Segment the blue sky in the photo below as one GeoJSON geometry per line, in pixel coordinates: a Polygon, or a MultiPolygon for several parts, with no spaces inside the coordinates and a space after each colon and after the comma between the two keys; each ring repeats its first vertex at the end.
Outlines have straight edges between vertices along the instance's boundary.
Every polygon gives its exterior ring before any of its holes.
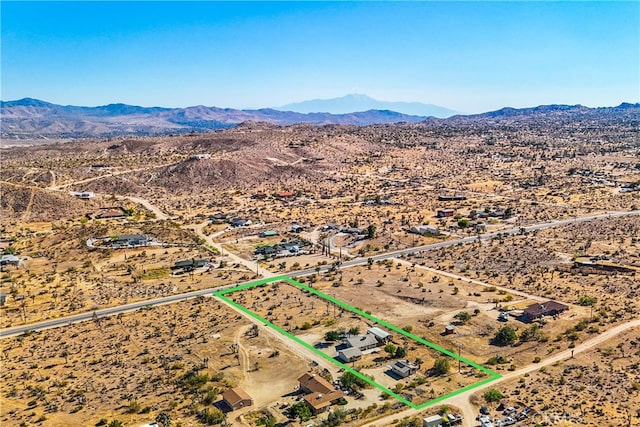
{"type": "Polygon", "coordinates": [[[245,108],[276,106],[309,99],[338,97],[350,93],[363,93],[381,100],[433,103],[469,113],[492,110],[506,106],[521,107],[555,103],[607,106],[640,101],[640,2],[318,2],[104,2],[1,2],[1,98],[5,100],[33,97],[60,104],[97,105],[118,102],[147,106],[183,107],[193,105],[245,108]]]}

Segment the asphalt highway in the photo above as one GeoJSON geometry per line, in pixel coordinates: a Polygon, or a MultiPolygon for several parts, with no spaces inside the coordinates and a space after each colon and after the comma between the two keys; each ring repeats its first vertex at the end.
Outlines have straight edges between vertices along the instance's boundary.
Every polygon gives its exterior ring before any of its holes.
{"type": "MultiPolygon", "coordinates": [[[[37,331],[55,327],[59,327],[75,323],[132,311],[146,307],[171,303],[212,294],[217,291],[232,288],[245,283],[227,285],[219,287],[200,290],[127,304],[49,320],[7,328],[0,330],[0,338],[18,335],[27,331],[37,331]]],[[[555,227],[575,223],[582,223],[604,218],[612,218],[636,215],[640,215],[640,210],[631,211],[606,213],[562,220],[558,220],[522,227],[518,226],[503,231],[478,235],[426,245],[385,253],[371,257],[373,262],[447,247],[475,242],[488,240],[506,235],[512,235],[555,227]]],[[[346,268],[369,263],[369,258],[358,258],[342,262],[339,268],[346,268]]],[[[287,273],[283,275],[293,278],[315,274],[318,270],[314,268],[287,273]]],[[[321,267],[319,271],[326,271],[335,267],[329,264],[321,267]]]]}

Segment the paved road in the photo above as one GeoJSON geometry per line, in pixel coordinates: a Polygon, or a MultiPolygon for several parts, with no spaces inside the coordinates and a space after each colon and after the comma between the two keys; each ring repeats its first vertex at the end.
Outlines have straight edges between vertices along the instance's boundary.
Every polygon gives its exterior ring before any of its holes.
{"type": "Polygon", "coordinates": [[[100,318],[117,314],[136,310],[141,308],[167,304],[190,299],[202,296],[208,296],[217,291],[231,288],[256,281],[252,280],[243,283],[226,285],[214,288],[203,289],[190,292],[131,303],[109,308],[102,309],[70,316],[47,320],[30,324],[7,328],[0,330],[0,338],[4,338],[21,334],[26,331],[37,331],[71,324],[94,319],[96,317],[100,318]]]}
{"type": "MultiPolygon", "coordinates": [[[[614,218],[628,216],[640,215],[640,210],[630,211],[606,213],[562,220],[558,220],[527,226],[519,226],[497,232],[471,236],[453,240],[448,240],[436,243],[385,253],[371,257],[374,262],[385,259],[401,257],[407,255],[419,253],[457,245],[489,240],[504,235],[513,235],[521,233],[523,231],[528,232],[550,228],[575,223],[580,223],[605,218],[614,218]]],[[[344,268],[359,265],[367,264],[369,258],[358,258],[356,259],[342,262],[339,267],[344,268]]],[[[304,276],[316,273],[316,268],[293,272],[287,274],[290,278],[304,276]]],[[[323,267],[321,271],[329,270],[333,267],[330,265],[323,267]]]]}
{"type": "MultiPolygon", "coordinates": [[[[483,241],[498,237],[500,235],[521,233],[522,229],[528,232],[575,223],[588,222],[596,219],[620,217],[634,215],[640,215],[640,210],[635,211],[615,212],[555,221],[524,227],[517,227],[497,233],[491,233],[478,236],[472,236],[460,239],[447,241],[386,253],[371,257],[374,262],[380,260],[399,257],[405,255],[473,242],[479,240],[483,241]]],[[[239,284],[233,284],[224,286],[153,299],[94,311],[96,316],[103,317],[137,309],[146,306],[165,304],[203,295],[209,295],[218,290],[231,288],[239,284]]],[[[66,317],[13,327],[0,330],[0,338],[17,335],[26,331],[35,331],[83,321],[90,320],[94,317],[94,312],[89,312],[66,317]]],[[[344,268],[367,264],[369,258],[360,258],[343,262],[339,267],[344,268]]],[[[315,268],[286,273],[286,276],[293,278],[309,275],[317,273],[315,268]]],[[[269,277],[274,274],[261,268],[262,273],[269,277]]],[[[322,266],[321,271],[329,270],[332,265],[322,266]]],[[[209,237],[207,243],[213,243],[209,237]]]]}

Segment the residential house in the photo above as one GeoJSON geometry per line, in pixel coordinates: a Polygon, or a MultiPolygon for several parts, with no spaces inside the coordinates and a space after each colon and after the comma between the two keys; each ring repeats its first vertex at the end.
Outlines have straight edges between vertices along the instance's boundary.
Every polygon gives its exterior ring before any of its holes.
{"type": "Polygon", "coordinates": [[[353,227],[345,227],[341,229],[340,232],[353,235],[358,235],[363,233],[363,230],[359,228],[353,227]]]}
{"type": "Polygon", "coordinates": [[[73,192],[70,194],[81,199],[91,199],[96,197],[95,193],[86,191],[82,192],[73,192]]]}
{"type": "Polygon", "coordinates": [[[439,195],[438,198],[439,201],[461,201],[466,200],[466,196],[458,195],[451,196],[443,195],[439,195]]]}
{"type": "Polygon", "coordinates": [[[309,373],[306,373],[298,378],[299,388],[304,394],[303,399],[310,408],[313,413],[316,414],[326,411],[329,406],[337,401],[344,396],[343,390],[336,389],[333,385],[323,378],[317,375],[309,373]]]}
{"type": "Polygon", "coordinates": [[[441,234],[438,228],[434,226],[424,225],[418,225],[420,226],[415,226],[410,228],[408,231],[410,233],[422,235],[437,235],[441,234]]]}
{"type": "Polygon", "coordinates": [[[235,218],[230,221],[230,224],[235,227],[240,227],[247,226],[252,224],[252,221],[247,219],[239,218],[235,218]]]}
{"type": "Polygon", "coordinates": [[[455,214],[455,210],[453,209],[440,209],[438,210],[437,211],[437,217],[440,218],[449,217],[453,217],[455,214]]]}
{"type": "Polygon", "coordinates": [[[398,376],[402,378],[405,378],[412,375],[418,371],[418,366],[411,363],[407,360],[397,360],[392,364],[388,366],[391,371],[398,376]]]}
{"type": "Polygon", "coordinates": [[[0,266],[2,266],[10,264],[15,266],[19,265],[20,261],[20,258],[12,254],[5,254],[0,257],[0,266]]]}
{"type": "Polygon", "coordinates": [[[278,198],[281,199],[285,199],[294,198],[296,193],[292,191],[281,191],[276,194],[277,199],[278,198]]]}
{"type": "Polygon", "coordinates": [[[209,260],[205,259],[192,259],[190,260],[185,260],[176,262],[172,267],[171,265],[171,270],[177,270],[181,269],[185,272],[193,271],[193,270],[207,266],[209,264],[209,260]]]}
{"type": "Polygon", "coordinates": [[[322,377],[318,375],[307,372],[300,376],[297,380],[299,384],[299,388],[305,393],[313,393],[317,392],[324,393],[328,393],[334,390],[335,388],[332,384],[322,377]]]}
{"type": "Polygon", "coordinates": [[[369,333],[350,337],[344,340],[344,343],[349,347],[357,348],[361,351],[364,351],[380,346],[380,342],[378,340],[375,335],[369,333]]]}
{"type": "Polygon", "coordinates": [[[211,221],[213,223],[222,223],[226,221],[227,219],[227,214],[226,214],[222,212],[217,212],[215,213],[209,217],[209,221],[211,221]]]}
{"type": "Polygon", "coordinates": [[[238,387],[226,390],[222,395],[222,400],[228,405],[231,410],[236,410],[245,407],[253,405],[253,399],[242,389],[238,387]]]}
{"type": "Polygon", "coordinates": [[[353,347],[349,347],[338,351],[338,359],[345,363],[352,362],[361,358],[362,357],[362,353],[359,348],[353,347]]]}
{"type": "Polygon", "coordinates": [[[150,238],[145,234],[130,234],[128,235],[122,235],[118,236],[114,241],[113,239],[114,246],[121,247],[127,247],[148,246],[150,238]]]}
{"type": "Polygon", "coordinates": [[[537,303],[532,304],[526,307],[520,319],[525,322],[530,322],[539,318],[547,316],[556,316],[567,310],[570,308],[566,305],[551,300],[541,304],[537,303]]]}
{"type": "Polygon", "coordinates": [[[123,208],[119,207],[112,207],[108,208],[102,208],[99,213],[95,215],[95,219],[121,219],[126,217],[125,212],[123,208]]]}

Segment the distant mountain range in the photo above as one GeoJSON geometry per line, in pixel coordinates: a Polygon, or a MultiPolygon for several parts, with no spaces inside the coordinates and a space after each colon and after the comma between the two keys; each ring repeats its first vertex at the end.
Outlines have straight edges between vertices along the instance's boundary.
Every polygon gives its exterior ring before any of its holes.
{"type": "Polygon", "coordinates": [[[367,125],[380,123],[417,122],[423,121],[426,117],[409,115],[387,110],[373,110],[343,114],[286,112],[273,109],[243,110],[201,106],[182,108],[143,107],[121,104],[112,104],[96,107],[64,106],[30,98],[14,101],[0,102],[0,108],[2,119],[0,130],[3,138],[8,139],[37,138],[41,137],[72,138],[122,135],[127,134],[150,135],[210,130],[232,127],[246,121],[258,121],[281,125],[289,125],[298,123],[367,125]]]}
{"type": "Polygon", "coordinates": [[[341,97],[329,99],[318,99],[289,104],[274,109],[284,111],[291,111],[301,113],[307,113],[324,112],[334,114],[344,114],[356,111],[383,110],[395,111],[403,114],[428,117],[444,118],[459,114],[459,112],[440,106],[415,102],[394,102],[380,101],[363,94],[352,94],[341,97]]]}
{"type": "MultiPolygon", "coordinates": [[[[201,106],[182,108],[143,107],[121,104],[112,104],[96,107],[64,106],[30,98],[15,101],[0,102],[0,112],[1,116],[0,131],[3,140],[17,140],[107,137],[122,135],[156,135],[205,131],[233,127],[243,122],[252,121],[265,122],[278,125],[288,125],[301,123],[358,125],[383,124],[404,122],[413,123],[424,122],[437,124],[444,123],[464,125],[481,122],[490,123],[509,123],[530,121],[555,122],[600,118],[611,120],[640,120],[640,104],[624,103],[616,107],[589,108],[584,106],[552,105],[521,109],[505,108],[497,111],[473,115],[458,115],[443,119],[439,118],[405,114],[389,110],[370,109],[365,111],[334,114],[324,112],[304,113],[271,109],[243,110],[201,106]]],[[[361,105],[368,105],[368,97],[364,97],[361,105]]],[[[349,102],[354,96],[340,98],[349,102]]]]}

